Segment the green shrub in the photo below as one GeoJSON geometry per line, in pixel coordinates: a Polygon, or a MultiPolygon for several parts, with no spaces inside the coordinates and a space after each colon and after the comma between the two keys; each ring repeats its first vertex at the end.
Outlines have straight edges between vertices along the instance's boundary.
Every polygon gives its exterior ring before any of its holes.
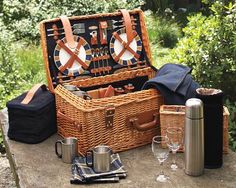
{"type": "Polygon", "coordinates": [[[166,8],[174,7],[173,0],[146,0],[146,2],[144,6],[144,7],[146,10],[150,10],[156,13],[162,13],[164,12],[166,8]]]}
{"type": "Polygon", "coordinates": [[[182,36],[181,30],[178,24],[173,20],[163,17],[161,17],[151,13],[152,12],[148,11],[146,13],[146,20],[148,32],[151,43],[156,45],[164,47],[173,48],[176,44],[179,38],[183,37],[182,36]]]}
{"type": "Polygon", "coordinates": [[[124,0],[120,1],[112,0],[85,0],[87,1],[76,0],[72,1],[68,0],[50,0],[46,1],[30,0],[32,1],[24,0],[10,0],[3,0],[3,20],[8,29],[9,30],[13,31],[18,40],[23,38],[29,41],[34,41],[38,42],[40,38],[39,35],[39,30],[38,26],[39,22],[45,19],[54,18],[63,15],[73,16],[74,15],[83,15],[96,13],[107,12],[112,12],[121,8],[132,9],[138,7],[142,4],[142,0],[124,0]]]}
{"type": "Polygon", "coordinates": [[[236,151],[236,102],[233,102],[235,103],[229,101],[228,99],[226,102],[226,106],[227,106],[230,113],[229,120],[229,142],[230,148],[234,151],[236,151]]]}
{"type": "Polygon", "coordinates": [[[13,42],[12,44],[12,33],[8,32],[6,32],[4,25],[3,25],[0,20],[0,34],[1,32],[0,39],[0,109],[2,109],[5,105],[6,101],[7,101],[19,90],[21,85],[23,81],[21,75],[20,77],[19,65],[16,60],[15,51],[15,46],[13,42]]]}
{"type": "Polygon", "coordinates": [[[173,52],[172,56],[180,62],[188,65],[193,68],[193,74],[195,78],[202,86],[220,88],[225,92],[226,96],[235,101],[236,99],[236,87],[231,87],[236,85],[236,3],[227,6],[216,1],[211,8],[213,14],[208,17],[204,16],[200,13],[193,16],[189,17],[189,23],[183,30],[185,37],[182,38],[177,45],[177,48],[173,52]]]}

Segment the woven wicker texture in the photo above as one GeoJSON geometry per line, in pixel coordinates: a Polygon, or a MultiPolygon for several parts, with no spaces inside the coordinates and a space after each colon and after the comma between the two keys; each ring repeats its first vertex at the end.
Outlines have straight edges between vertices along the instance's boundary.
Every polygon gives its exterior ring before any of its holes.
{"type": "MultiPolygon", "coordinates": [[[[185,106],[177,105],[162,105],[160,108],[160,119],[161,135],[166,135],[166,129],[169,127],[173,126],[182,128],[184,132],[185,118],[185,106]]],[[[229,113],[227,107],[224,107],[223,118],[223,124],[224,128],[223,135],[223,153],[227,154],[228,152],[228,123],[229,113]]],[[[179,152],[183,152],[183,148],[180,148],[179,152]]]]}
{"type": "Polygon", "coordinates": [[[62,137],[72,136],[78,138],[78,147],[80,152],[84,154],[89,149],[100,144],[105,144],[110,146],[114,152],[123,151],[150,143],[153,136],[160,134],[158,127],[145,131],[139,131],[132,127],[126,125],[126,119],[139,113],[147,112],[152,110],[159,111],[159,107],[163,104],[163,97],[155,90],[151,89],[108,98],[99,99],[85,100],[74,95],[60,85],[55,89],[56,97],[57,110],[65,116],[58,116],[57,122],[58,126],[58,132],[62,137]],[[106,127],[105,120],[105,111],[110,106],[115,107],[114,124],[112,127],[106,127]]]}
{"type": "Polygon", "coordinates": [[[135,77],[148,76],[149,78],[149,79],[154,77],[156,73],[157,72],[153,71],[151,67],[146,67],[146,68],[134,70],[129,70],[115,74],[103,76],[90,78],[76,81],[72,81],[69,83],[78,87],[82,87],[93,86],[104,84],[108,84],[119,81],[135,78],[135,77]]]}

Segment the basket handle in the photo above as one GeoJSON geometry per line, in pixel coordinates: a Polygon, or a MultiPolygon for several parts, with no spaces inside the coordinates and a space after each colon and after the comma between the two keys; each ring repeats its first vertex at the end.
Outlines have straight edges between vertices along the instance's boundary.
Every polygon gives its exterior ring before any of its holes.
{"type": "Polygon", "coordinates": [[[68,121],[68,122],[73,124],[78,130],[79,131],[83,130],[82,129],[82,127],[80,123],[75,120],[74,120],[71,118],[67,116],[62,112],[59,110],[57,110],[57,116],[60,118],[62,118],[68,121]]]}
{"type": "Polygon", "coordinates": [[[157,114],[153,114],[154,119],[153,120],[153,121],[147,123],[141,124],[139,124],[139,119],[136,117],[132,118],[129,120],[132,126],[136,128],[139,131],[145,131],[155,128],[157,124],[159,119],[159,115],[156,113],[157,114]]]}

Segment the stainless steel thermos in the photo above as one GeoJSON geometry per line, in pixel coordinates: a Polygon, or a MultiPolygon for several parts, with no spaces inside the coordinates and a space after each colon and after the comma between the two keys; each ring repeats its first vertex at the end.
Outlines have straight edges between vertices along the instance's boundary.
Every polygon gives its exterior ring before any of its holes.
{"type": "Polygon", "coordinates": [[[185,124],[185,132],[184,136],[185,154],[184,152],[185,158],[185,173],[192,176],[199,176],[203,174],[204,168],[204,129],[203,104],[201,100],[196,98],[191,98],[186,101],[185,124]]]}

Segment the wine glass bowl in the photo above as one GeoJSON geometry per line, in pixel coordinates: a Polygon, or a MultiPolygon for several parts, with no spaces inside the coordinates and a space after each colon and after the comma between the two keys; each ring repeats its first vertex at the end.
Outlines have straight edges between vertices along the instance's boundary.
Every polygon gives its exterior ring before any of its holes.
{"type": "Polygon", "coordinates": [[[168,127],[166,131],[166,135],[169,139],[168,143],[167,144],[170,150],[172,151],[173,155],[173,160],[171,165],[171,169],[173,170],[177,170],[178,169],[178,165],[177,165],[175,160],[176,154],[176,153],[182,145],[183,143],[183,130],[181,128],[177,127],[168,127]]]}
{"type": "MultiPolygon", "coordinates": [[[[154,155],[158,160],[162,168],[164,162],[168,157],[169,153],[168,142],[169,141],[167,137],[165,136],[154,136],[152,140],[152,151],[154,155]]],[[[165,182],[169,179],[168,178],[164,173],[162,169],[160,173],[157,177],[156,180],[156,181],[161,182],[165,182]]]]}

